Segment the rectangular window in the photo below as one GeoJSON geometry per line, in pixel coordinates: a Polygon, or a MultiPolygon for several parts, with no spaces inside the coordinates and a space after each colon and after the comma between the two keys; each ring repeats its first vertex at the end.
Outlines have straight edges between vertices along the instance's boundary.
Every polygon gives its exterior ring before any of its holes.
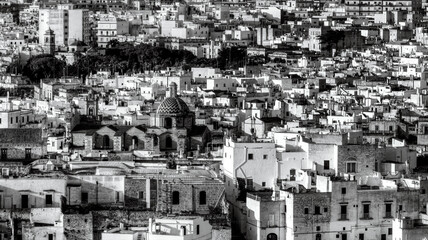
{"type": "Polygon", "coordinates": [[[29,196],[27,195],[22,195],[21,198],[21,208],[28,208],[29,206],[28,204],[29,200],[29,196]]]}
{"type": "Polygon", "coordinates": [[[393,233],[392,229],[393,228],[388,228],[388,235],[392,235],[392,231],[393,233]]]}
{"type": "Polygon", "coordinates": [[[321,214],[320,211],[320,206],[315,206],[315,211],[314,209],[315,213],[313,214],[317,215],[321,214]]]}
{"type": "Polygon", "coordinates": [[[253,154],[248,154],[248,160],[253,160],[253,154]]]}
{"type": "Polygon", "coordinates": [[[266,186],[266,182],[262,182],[262,187],[265,187],[266,186]]]}
{"type": "Polygon", "coordinates": [[[392,218],[392,212],[391,214],[392,204],[390,203],[386,203],[385,208],[385,218],[392,218]]]}
{"type": "Polygon", "coordinates": [[[341,190],[341,191],[343,195],[346,194],[346,188],[343,187],[341,190]]]}
{"type": "Polygon", "coordinates": [[[2,148],[1,151],[1,160],[6,160],[7,158],[7,149],[6,148],[2,148]]]}
{"type": "Polygon", "coordinates": [[[263,159],[266,160],[267,159],[267,155],[263,155],[263,159]]]}
{"type": "Polygon", "coordinates": [[[304,214],[309,214],[309,209],[308,208],[304,208],[304,214]]]}
{"type": "Polygon", "coordinates": [[[358,240],[364,240],[364,235],[365,234],[361,233],[360,232],[358,240]]]}
{"type": "Polygon", "coordinates": [[[25,151],[25,158],[26,160],[30,160],[31,158],[31,148],[26,148],[25,151]]]}
{"type": "Polygon", "coordinates": [[[52,200],[52,196],[53,195],[50,194],[46,195],[46,197],[45,201],[46,205],[52,205],[53,199],[52,200]]]}
{"type": "Polygon", "coordinates": [[[387,239],[386,236],[387,238],[386,234],[382,234],[381,236],[381,240],[386,240],[387,239]]]}
{"type": "Polygon", "coordinates": [[[199,235],[200,233],[200,225],[197,225],[196,228],[196,234],[199,235]]]}
{"type": "Polygon", "coordinates": [[[10,123],[13,124],[13,117],[10,118],[10,123]]]}
{"type": "Polygon", "coordinates": [[[347,205],[341,205],[340,210],[341,208],[340,219],[341,220],[346,220],[347,218],[347,205]]]}
{"type": "Polygon", "coordinates": [[[346,172],[349,173],[356,173],[356,162],[348,162],[346,165],[346,172]]]}
{"type": "Polygon", "coordinates": [[[54,238],[53,234],[48,234],[48,240],[53,240],[54,238]]]}
{"type": "Polygon", "coordinates": [[[324,170],[329,170],[330,168],[330,164],[329,160],[324,160],[324,170]]]}
{"type": "Polygon", "coordinates": [[[88,193],[86,192],[82,192],[81,195],[81,203],[85,204],[88,203],[88,193]]]}
{"type": "Polygon", "coordinates": [[[140,199],[144,199],[144,191],[139,191],[138,198],[140,199]]]}
{"type": "Polygon", "coordinates": [[[370,217],[370,204],[363,204],[363,219],[369,219],[370,217]]]}

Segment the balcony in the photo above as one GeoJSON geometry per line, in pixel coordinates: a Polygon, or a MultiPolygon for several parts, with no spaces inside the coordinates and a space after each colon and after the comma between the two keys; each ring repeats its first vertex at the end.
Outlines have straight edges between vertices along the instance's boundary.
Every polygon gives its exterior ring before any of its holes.
{"type": "Polygon", "coordinates": [[[348,219],[347,218],[347,214],[340,214],[340,219],[338,220],[343,221],[350,220],[348,219]]]}

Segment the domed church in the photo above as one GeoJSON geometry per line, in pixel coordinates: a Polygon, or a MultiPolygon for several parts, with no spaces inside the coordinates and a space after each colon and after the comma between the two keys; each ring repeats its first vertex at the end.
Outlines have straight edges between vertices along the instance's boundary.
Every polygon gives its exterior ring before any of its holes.
{"type": "Polygon", "coordinates": [[[187,153],[199,150],[201,153],[205,148],[209,139],[210,131],[205,125],[195,125],[195,114],[191,111],[187,105],[177,94],[177,86],[174,82],[169,85],[169,96],[162,101],[156,111],[152,112],[150,116],[150,126],[143,125],[135,126],[120,126],[116,125],[100,126],[96,129],[82,129],[76,128],[72,130],[74,151],[78,152],[84,156],[91,156],[93,157],[105,155],[112,151],[118,152],[123,151],[139,151],[147,151],[155,153],[174,153],[182,156],[189,155],[193,155],[187,153]]]}

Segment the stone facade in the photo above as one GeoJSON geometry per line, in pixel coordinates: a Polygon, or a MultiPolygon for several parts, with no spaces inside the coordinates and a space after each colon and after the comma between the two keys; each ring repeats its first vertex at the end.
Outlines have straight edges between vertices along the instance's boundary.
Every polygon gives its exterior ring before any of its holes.
{"type": "Polygon", "coordinates": [[[92,213],[88,213],[90,214],[65,214],[63,220],[64,218],[64,233],[65,237],[69,240],[82,240],[80,239],[92,240],[93,238],[93,220],[92,213]]]}

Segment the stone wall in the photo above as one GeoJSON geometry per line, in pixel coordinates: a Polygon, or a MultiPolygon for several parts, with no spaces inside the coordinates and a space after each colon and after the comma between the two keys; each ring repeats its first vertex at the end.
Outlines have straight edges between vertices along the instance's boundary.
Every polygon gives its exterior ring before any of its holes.
{"type": "Polygon", "coordinates": [[[223,193],[224,189],[224,185],[222,183],[216,184],[194,184],[172,183],[168,183],[166,184],[162,184],[159,188],[160,190],[158,198],[158,209],[163,212],[170,212],[174,213],[187,212],[192,212],[200,214],[205,214],[209,213],[211,208],[214,208],[223,193]],[[179,204],[172,204],[172,197],[174,191],[179,191],[179,204]],[[206,195],[206,204],[200,204],[201,191],[205,191],[206,195]]]}
{"type": "Polygon", "coordinates": [[[63,220],[64,218],[64,234],[67,239],[68,240],[92,240],[93,238],[93,218],[92,213],[88,213],[90,214],[65,214],[63,220]]]}
{"type": "Polygon", "coordinates": [[[313,233],[317,231],[316,228],[320,227],[322,232],[328,230],[331,216],[330,211],[331,201],[331,197],[330,193],[301,193],[299,194],[295,194],[294,205],[294,222],[295,234],[300,234],[313,233]],[[320,214],[315,214],[316,207],[319,207],[320,214]]]}
{"type": "Polygon", "coordinates": [[[381,150],[375,146],[371,145],[348,145],[344,146],[338,146],[338,172],[347,172],[347,162],[356,162],[356,175],[370,175],[375,169],[375,161],[380,162],[382,157],[381,150]]]}

